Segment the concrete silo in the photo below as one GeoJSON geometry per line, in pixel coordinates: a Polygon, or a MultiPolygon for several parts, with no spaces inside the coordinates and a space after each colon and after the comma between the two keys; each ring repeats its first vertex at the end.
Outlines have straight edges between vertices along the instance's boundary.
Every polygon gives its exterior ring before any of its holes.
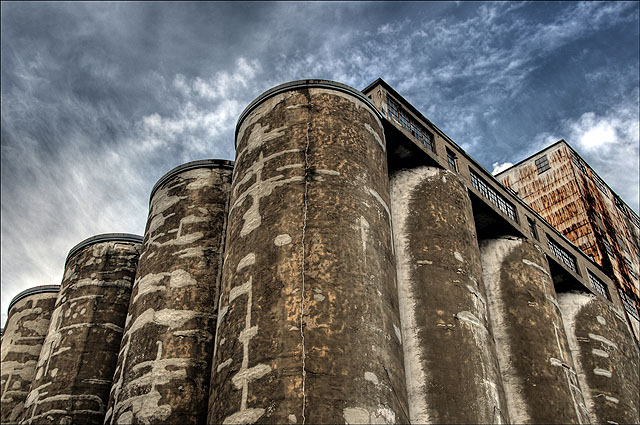
{"type": "Polygon", "coordinates": [[[481,241],[483,267],[492,327],[498,350],[498,356],[511,418],[514,423],[589,423],[584,401],[576,373],[547,260],[542,251],[529,241],[514,236],[481,241]]]}
{"type": "Polygon", "coordinates": [[[591,294],[573,291],[558,294],[558,300],[564,321],[570,347],[573,353],[580,383],[592,423],[640,423],[640,356],[629,326],[621,310],[591,294]]]}
{"type": "Polygon", "coordinates": [[[43,343],[47,334],[51,317],[59,290],[60,285],[44,285],[27,289],[19,294],[10,302],[8,310],[8,317],[3,334],[0,361],[1,365],[0,398],[0,423],[17,423],[20,418],[31,383],[35,375],[35,370],[43,343]]]}
{"type": "Polygon", "coordinates": [[[25,403],[25,414],[22,423],[67,423],[102,424],[107,404],[138,259],[142,238],[134,235],[115,233],[94,236],[78,244],[70,251],[65,264],[65,271],[60,290],[52,316],[47,336],[44,342],[36,368],[36,375],[25,403]]]}
{"type": "Polygon", "coordinates": [[[202,160],[188,163],[175,168],[161,178],[153,188],[150,199],[150,210],[129,309],[129,313],[122,341],[105,423],[154,423],[197,424],[206,422],[209,381],[214,343],[217,303],[227,209],[233,166],[232,161],[216,160],[202,160]]]}
{"type": "Polygon", "coordinates": [[[471,202],[465,186],[455,173],[431,166],[398,171],[391,179],[391,194],[401,316],[404,341],[404,356],[411,421],[415,423],[498,423],[508,421],[508,414],[492,336],[488,319],[485,288],[482,282],[482,271],[471,202]]]}
{"type": "Polygon", "coordinates": [[[210,423],[252,423],[257,421],[284,423],[385,423],[408,422],[389,203],[385,137],[378,113],[363,94],[347,86],[323,80],[303,80],[281,85],[268,91],[251,103],[239,118],[236,139],[236,160],[231,194],[208,419],[210,423]]]}

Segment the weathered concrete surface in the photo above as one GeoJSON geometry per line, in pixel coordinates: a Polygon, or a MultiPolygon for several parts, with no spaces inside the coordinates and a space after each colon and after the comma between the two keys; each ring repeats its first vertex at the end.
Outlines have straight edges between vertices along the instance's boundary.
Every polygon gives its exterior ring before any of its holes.
{"type": "Polygon", "coordinates": [[[220,269],[227,204],[231,184],[232,162],[219,160],[194,169],[191,162],[182,166],[186,170],[172,176],[158,187],[151,199],[144,241],[133,288],[127,321],[122,341],[105,423],[152,423],[197,424],[206,422],[211,364],[213,351],[220,269]]]}
{"type": "Polygon", "coordinates": [[[36,375],[25,403],[24,423],[87,424],[102,424],[108,399],[137,263],[140,250],[140,243],[109,240],[88,245],[69,257],[65,266],[65,272],[48,331],[36,368],[36,375]]]}
{"type": "Polygon", "coordinates": [[[492,337],[489,330],[485,291],[471,203],[465,187],[456,175],[449,171],[430,167],[421,167],[396,173],[391,180],[391,191],[394,237],[396,252],[405,367],[411,419],[411,423],[494,423],[509,421],[492,337]]]}
{"type": "Polygon", "coordinates": [[[640,423],[640,358],[628,325],[621,311],[591,294],[576,292],[558,294],[558,300],[562,313],[567,334],[578,372],[578,376],[592,423],[622,423],[635,424],[640,423]]]}
{"type": "Polygon", "coordinates": [[[54,308],[59,289],[59,285],[48,285],[29,289],[27,295],[19,294],[11,303],[2,340],[0,363],[1,367],[0,388],[0,424],[19,423],[30,385],[35,375],[35,369],[49,326],[51,314],[54,308]]]}
{"type": "Polygon", "coordinates": [[[406,402],[391,230],[384,136],[381,123],[370,107],[354,95],[327,88],[309,87],[286,91],[262,101],[241,122],[237,138],[236,166],[231,196],[208,421],[212,423],[407,423],[406,402]]]}
{"type": "Polygon", "coordinates": [[[546,258],[532,243],[522,239],[505,237],[497,239],[482,241],[480,245],[491,322],[511,420],[514,423],[589,423],[584,401],[577,378],[573,360],[565,332],[546,258]]]}

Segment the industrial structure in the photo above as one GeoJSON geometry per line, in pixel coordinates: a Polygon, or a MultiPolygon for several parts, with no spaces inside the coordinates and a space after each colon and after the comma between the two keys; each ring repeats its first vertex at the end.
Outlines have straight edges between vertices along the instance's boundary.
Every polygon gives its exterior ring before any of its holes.
{"type": "Polygon", "coordinates": [[[608,292],[608,288],[594,280],[594,288],[601,291],[606,298],[620,297],[633,330],[636,340],[640,340],[640,218],[597,174],[566,141],[561,140],[498,174],[496,178],[526,202],[547,221],[596,262],[614,282],[616,291],[612,294],[608,292]]]}
{"type": "Polygon", "coordinates": [[[170,170],[153,188],[144,238],[126,234],[99,235],[80,243],[70,251],[55,306],[22,294],[11,305],[2,348],[2,423],[89,423],[94,424],[235,423],[640,423],[640,358],[629,297],[637,296],[638,280],[621,279],[611,259],[638,273],[638,233],[631,210],[625,225],[608,216],[603,222],[609,239],[624,225],[627,251],[597,258],[599,239],[584,246],[551,225],[533,198],[516,196],[540,185],[521,177],[503,185],[380,78],[362,91],[327,80],[302,80],[280,85],[258,96],[239,117],[235,135],[236,161],[198,160],[170,170]]]}

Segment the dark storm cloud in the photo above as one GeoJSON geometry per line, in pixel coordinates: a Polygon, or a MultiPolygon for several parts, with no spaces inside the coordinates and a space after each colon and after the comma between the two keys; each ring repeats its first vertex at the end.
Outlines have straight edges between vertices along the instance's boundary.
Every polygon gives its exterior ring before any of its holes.
{"type": "Polygon", "coordinates": [[[638,210],[638,3],[532,3],[372,2],[176,3],[162,2],[66,3],[2,2],[1,88],[2,100],[2,323],[6,318],[6,306],[15,293],[34,285],[60,282],[66,252],[81,239],[103,232],[143,233],[150,188],[170,168],[193,159],[234,157],[233,132],[238,115],[259,93],[281,82],[303,78],[327,78],[361,88],[381,76],[488,169],[518,160],[564,136],[634,209],[638,210]]]}

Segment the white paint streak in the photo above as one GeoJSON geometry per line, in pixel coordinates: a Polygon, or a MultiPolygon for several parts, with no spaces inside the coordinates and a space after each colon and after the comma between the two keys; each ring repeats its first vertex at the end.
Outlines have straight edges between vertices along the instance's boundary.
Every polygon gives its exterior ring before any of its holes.
{"type": "Polygon", "coordinates": [[[595,375],[604,376],[610,378],[612,377],[612,373],[608,370],[603,369],[599,368],[595,368],[594,367],[593,372],[595,375]]]}
{"type": "Polygon", "coordinates": [[[279,234],[274,240],[274,245],[277,246],[282,246],[290,244],[292,240],[291,236],[288,234],[279,234]]]}
{"type": "Polygon", "coordinates": [[[244,268],[248,267],[255,264],[256,258],[255,253],[249,253],[239,261],[236,270],[238,272],[244,268]]]}

